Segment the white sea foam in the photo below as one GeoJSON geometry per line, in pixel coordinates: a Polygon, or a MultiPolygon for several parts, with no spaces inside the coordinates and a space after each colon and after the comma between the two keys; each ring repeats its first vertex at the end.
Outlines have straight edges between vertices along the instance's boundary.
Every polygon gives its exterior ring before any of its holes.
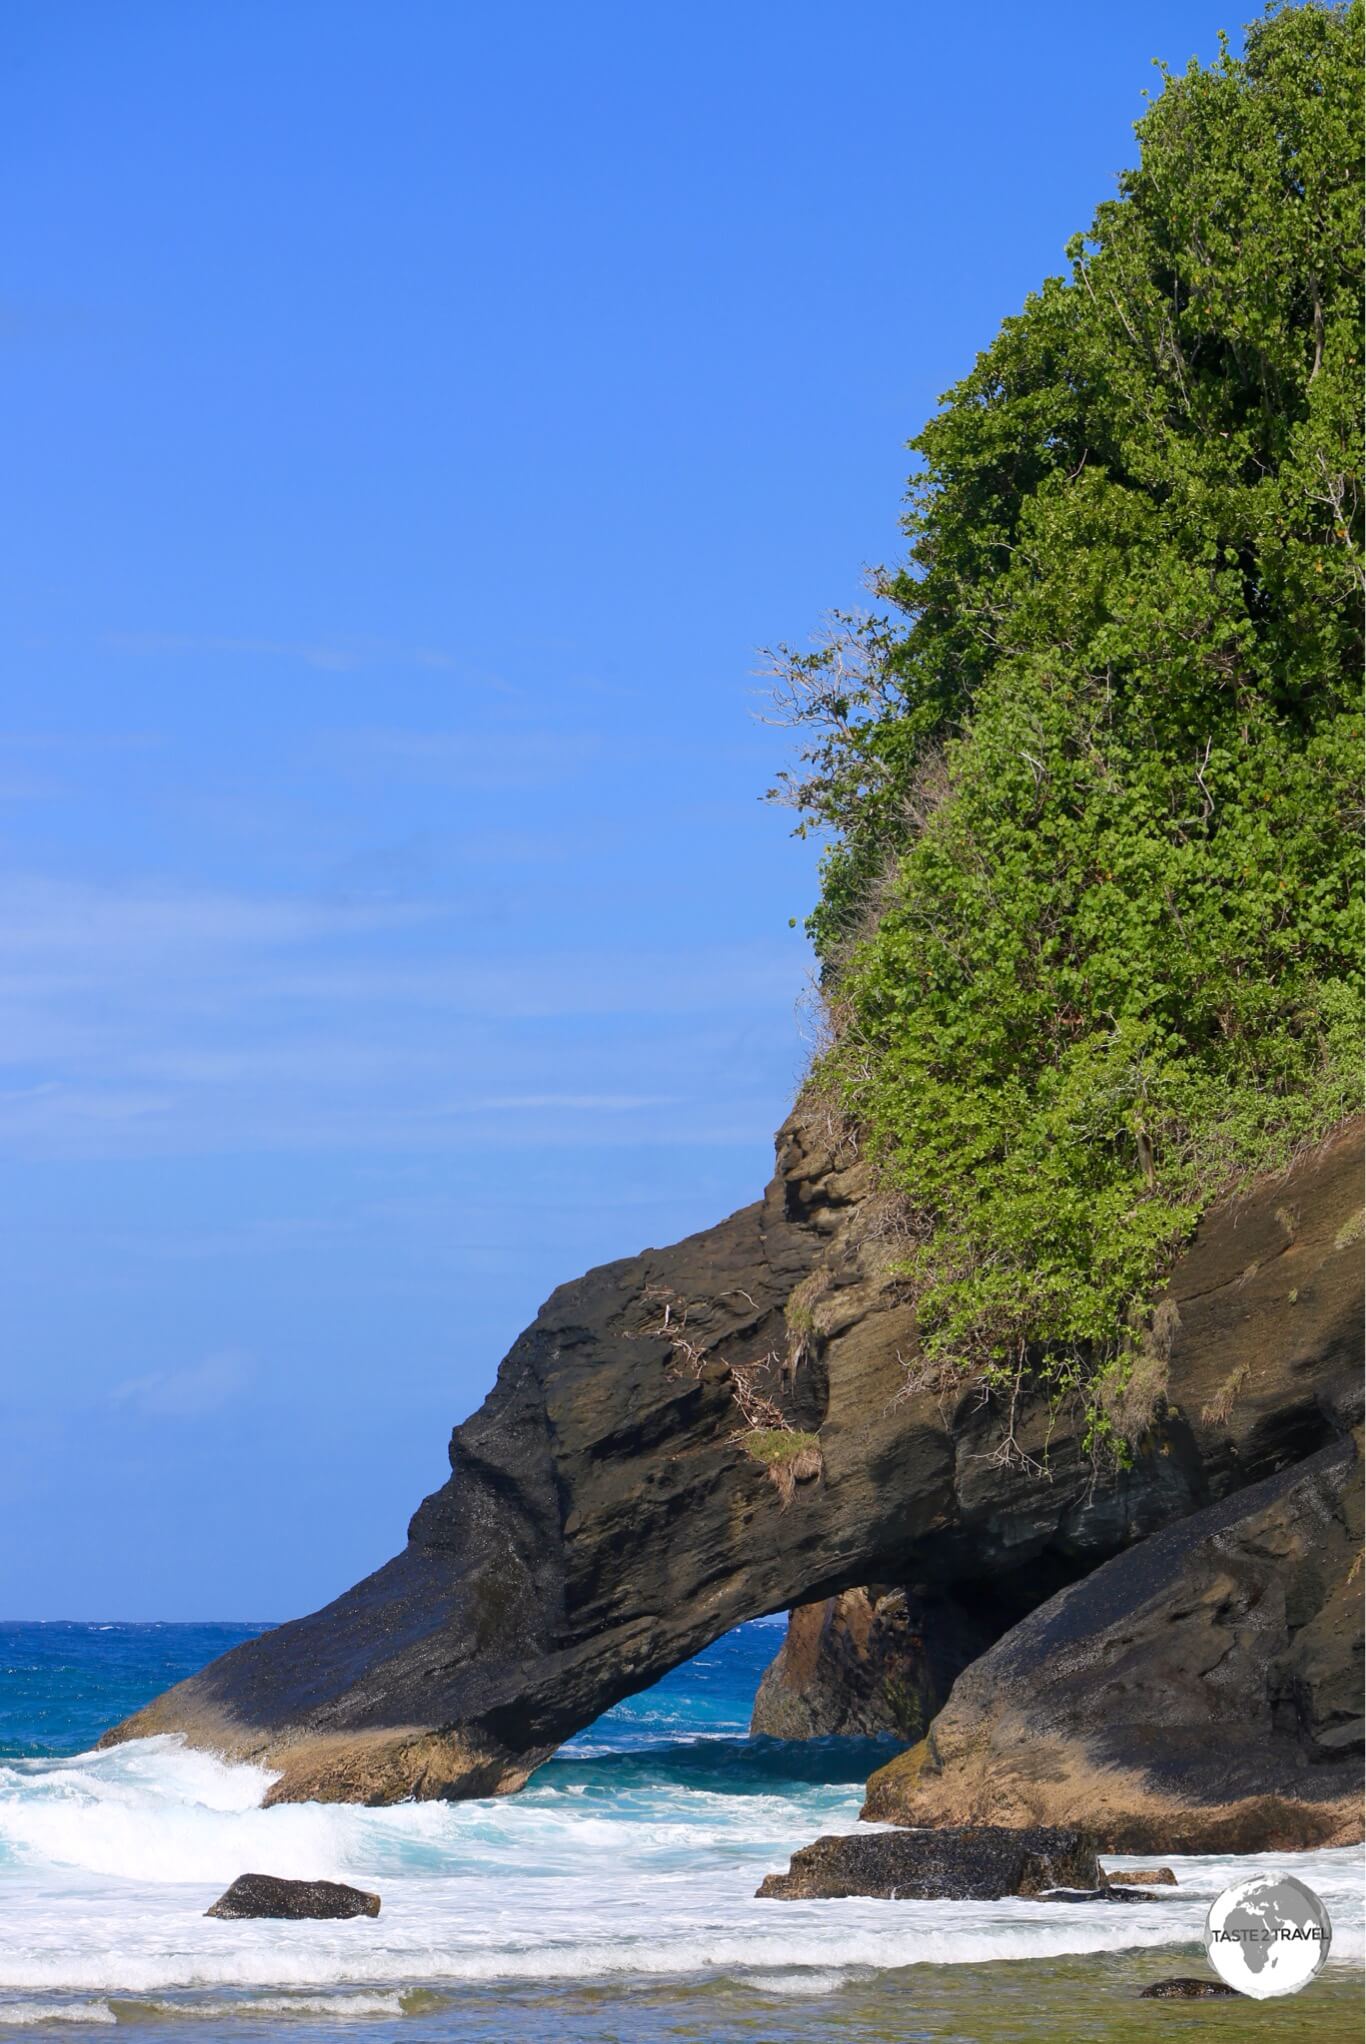
{"type": "Polygon", "coordinates": [[[778,1995],[820,1996],[836,1992],[853,1977],[848,1970],[804,1968],[777,1972],[757,1972],[741,1976],[741,1984],[756,1991],[778,1995]]]}
{"type": "MultiPolygon", "coordinates": [[[[407,1998],[399,1992],[361,1992],[322,1994],[260,1994],[234,2001],[196,1999],[191,2009],[196,2020],[247,2016],[259,2020],[262,2016],[359,2020],[401,2018],[407,2011],[407,1998]]],[[[186,2014],[184,2003],[154,2000],[137,2005],[164,2017],[186,2014]]]]}
{"type": "Polygon", "coordinates": [[[76,2024],[110,2026],[117,2024],[117,2017],[106,2001],[99,2001],[70,2004],[0,2000],[0,2030],[11,2026],[20,2028],[62,2022],[76,2024]]]}
{"type": "MultiPolygon", "coordinates": [[[[1334,1928],[1332,1961],[1362,1961],[1361,1859],[1357,1852],[1172,1860],[1180,1885],[1132,1909],[1097,1904],[756,1901],[757,1882],[818,1833],[854,1828],[861,1789],[750,1777],[727,1789],[656,1775],[550,1769],[517,1798],[372,1810],[346,1806],[258,1806],[269,1776],[214,1760],[162,1738],[57,1762],[0,1767],[0,1857],[5,1863],[5,1935],[0,1954],[0,2024],[37,2020],[12,2011],[36,1993],[94,1996],[247,1989],[284,1997],[277,2014],[320,2014],[299,1997],[338,1996],[337,2017],[396,2012],[399,1987],[722,1975],[771,1994],[831,1993],[852,1971],[1193,1945],[1212,1895],[1258,1865],[1290,1866],[1327,1901],[1334,1928]],[[336,1923],[221,1922],[202,1913],[234,1876],[249,1871],[357,1880],[382,1892],[381,1917],[336,1923]]],[[[86,1999],[65,2020],[106,2023],[108,2003],[86,1999]]]]}
{"type": "Polygon", "coordinates": [[[324,1994],[256,1994],[235,2001],[197,1999],[189,2006],[182,2002],[149,2000],[130,2006],[102,1999],[77,2002],[8,2000],[0,1996],[0,2030],[58,2023],[77,2025],[114,2026],[124,2018],[152,2016],[167,2019],[191,2015],[196,2022],[247,2017],[257,2022],[265,2016],[306,2021],[321,2019],[351,2021],[402,2018],[408,2011],[410,1998],[399,1992],[360,1992],[324,1994]]]}

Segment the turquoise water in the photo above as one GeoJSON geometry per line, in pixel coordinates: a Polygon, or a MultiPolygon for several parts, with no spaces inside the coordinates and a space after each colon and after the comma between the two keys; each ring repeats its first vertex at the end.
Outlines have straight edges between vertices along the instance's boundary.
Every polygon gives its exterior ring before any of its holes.
{"type": "Polygon", "coordinates": [[[750,1742],[745,1735],[755,1687],[782,1634],[772,1622],[742,1628],[572,1740],[517,1797],[448,1805],[259,1807],[270,1776],[156,1738],[93,1754],[97,1733],[159,1689],[260,1626],[0,1626],[0,2034],[58,2038],[119,2026],[168,2043],[286,2035],[305,2044],[342,2036],[544,2044],[628,2044],[733,2038],[793,2044],[816,2038],[1026,2039],[1164,2037],[1193,2016],[1217,2036],[1335,2037],[1355,2004],[1361,1953],[1360,1859],[1355,1852],[1175,1862],[1181,1885],[1149,1906],[755,1901],[757,1882],[818,1833],[855,1827],[865,1774],[887,1751],[868,1742],[750,1742]],[[1141,1981],[1206,1968],[1197,1940],[1209,1900],[1231,1881],[1261,1864],[1291,1867],[1328,1901],[1334,1924],[1334,1959],[1322,1980],[1290,2006],[1226,2006],[1135,2003],[1141,1981]],[[382,1893],[380,1918],[339,1924],[218,1923],[202,1913],[236,1874],[250,1870],[351,1880],[382,1893]]]}
{"type": "MultiPolygon", "coordinates": [[[[233,1646],[270,1628],[260,1623],[127,1624],[62,1622],[32,1623],[0,1622],[0,1758],[27,1758],[74,1753],[89,1748],[110,1725],[233,1646]]],[[[782,1622],[768,1621],[740,1628],[646,1693],[622,1703],[575,1743],[576,1749],[617,1749],[712,1733],[745,1735],[759,1677],[781,1641],[782,1622]]]]}

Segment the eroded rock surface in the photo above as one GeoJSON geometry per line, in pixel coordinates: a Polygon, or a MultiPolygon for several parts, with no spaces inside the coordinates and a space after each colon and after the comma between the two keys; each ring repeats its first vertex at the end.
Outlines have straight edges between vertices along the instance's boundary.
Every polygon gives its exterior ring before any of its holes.
{"type": "Polygon", "coordinates": [[[380,1914],[381,1903],[379,1895],[329,1880],[303,1880],[248,1873],[240,1876],[204,1914],[221,1919],[336,1920],[365,1916],[373,1918],[380,1914]]]}
{"type": "Polygon", "coordinates": [[[1172,2000],[1186,2000],[1228,1998],[1240,1998],[1235,1989],[1221,1982],[1191,1977],[1178,1976],[1159,1981],[1141,1989],[1138,1998],[1172,2000]]]}
{"type": "Polygon", "coordinates": [[[323,1610],[238,1647],[107,1734],[108,1741],[162,1732],[279,1770],[271,1799],[391,1800],[515,1790],[564,1738],[744,1620],[872,1583],[920,1584],[974,1607],[995,1598],[1023,1611],[1145,1535],[1320,1449],[1349,1425],[1361,1391],[1360,1133],[1349,1134],[1203,1226],[1175,1273],[1161,1327],[1170,1352],[1169,1396],[1131,1470],[1096,1478],[1074,1424],[1027,1411],[1016,1423],[1021,1445],[1048,1459],[1047,1474],[1003,1456],[999,1414],[972,1389],[955,1398],[906,1391],[915,1318],[890,1267],[895,1252],[863,1164],[830,1146],[817,1121],[796,1115],[779,1136],[778,1171],[763,1200],[701,1235],[606,1266],[559,1289],[512,1349],[485,1404],[452,1435],[450,1480],[417,1510],[404,1552],[323,1610]],[[784,1493],[736,1437],[741,1428],[775,1410],[788,1426],[819,1437],[820,1474],[784,1493]]]}
{"type": "Polygon", "coordinates": [[[1109,1851],[1236,1852],[1335,1845],[1361,1836],[1362,1632],[1359,1576],[1362,1548],[1361,1470],[1349,1438],[1148,1538],[1041,1606],[963,1674],[925,1740],[871,1777],[865,1816],[914,1824],[1086,1822],[1109,1851]]]}
{"type": "Polygon", "coordinates": [[[751,1733],[785,1739],[895,1735],[907,1743],[919,1740],[946,1699],[956,1675],[990,1645],[1001,1629],[988,1606],[972,1609],[948,1593],[873,1586],[797,1607],[791,1614],[783,1645],[761,1679],[752,1714],[751,1733]]]}
{"type": "Polygon", "coordinates": [[[896,1899],[994,1900],[1009,1896],[1037,1896],[1058,1887],[1095,1890],[1102,1879],[1094,1840],[1076,1829],[976,1827],[948,1830],[903,1830],[823,1836],[793,1854],[787,1873],[767,1875],[756,1893],[766,1899],[832,1899],[856,1896],[896,1899]]]}

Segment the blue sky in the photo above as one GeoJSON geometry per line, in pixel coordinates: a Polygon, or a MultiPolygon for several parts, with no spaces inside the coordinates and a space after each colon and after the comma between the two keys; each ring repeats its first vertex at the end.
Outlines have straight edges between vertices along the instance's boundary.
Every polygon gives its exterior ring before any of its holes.
{"type": "Polygon", "coordinates": [[[786,736],[756,720],[758,646],[810,636],[828,607],[858,601],[862,567],[895,556],[908,436],[1114,185],[1156,56],[1208,58],[1238,13],[1204,3],[942,7],[874,0],[476,6],[453,0],[219,0],[9,0],[0,27],[0,335],[7,528],[0,564],[0,1275],[6,1314],[0,1397],[0,1616],[277,1618],[318,1603],[396,1550],[417,1500],[444,1478],[448,1427],[478,1404],[506,1347],[554,1285],[590,1264],[702,1227],[757,1194],[806,1053],[800,1011],[815,855],[759,797],[784,759],[786,736]]]}

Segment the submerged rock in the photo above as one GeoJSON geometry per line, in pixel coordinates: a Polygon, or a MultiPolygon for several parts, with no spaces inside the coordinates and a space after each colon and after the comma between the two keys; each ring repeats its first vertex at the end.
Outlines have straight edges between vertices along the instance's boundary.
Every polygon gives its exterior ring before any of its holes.
{"type": "Polygon", "coordinates": [[[1147,1986],[1140,1991],[1138,1998],[1185,2000],[1223,1998],[1240,1998],[1237,1991],[1225,1983],[1190,1977],[1172,1977],[1147,1986]]]}
{"type": "Polygon", "coordinates": [[[1026,1823],[1087,1823],[1108,1851],[1242,1852],[1337,1845],[1360,1836],[1362,1610],[1356,1585],[1363,1529],[1360,1471],[1355,1445],[1347,1438],[1296,1466],[1150,1537],[1042,1605],[964,1673],[924,1742],[871,1777],[865,1817],[915,1824],[964,1824],[988,1815],[1026,1823]]]}
{"type": "Polygon", "coordinates": [[[248,1873],[239,1877],[205,1913],[209,1917],[232,1919],[263,1918],[305,1920],[342,1919],[360,1916],[376,1917],[381,1911],[380,1896],[329,1880],[299,1880],[248,1873]]]}
{"type": "Polygon", "coordinates": [[[1138,1888],[1117,1887],[1108,1883],[1094,1888],[1050,1888],[1041,1892],[1036,1899],[1047,1902],[1137,1904],[1158,1902],[1161,1898],[1138,1888]]]}
{"type": "Polygon", "coordinates": [[[1100,1877],[1094,1841],[1077,1830],[1039,1827],[1023,1830],[981,1826],[957,1830],[905,1830],[821,1837],[793,1854],[788,1873],[767,1875],[756,1892],[759,1898],[802,1899],[860,1896],[893,1899],[993,1900],[1015,1895],[1032,1896],[1059,1885],[1095,1886],[1100,1877]]]}

